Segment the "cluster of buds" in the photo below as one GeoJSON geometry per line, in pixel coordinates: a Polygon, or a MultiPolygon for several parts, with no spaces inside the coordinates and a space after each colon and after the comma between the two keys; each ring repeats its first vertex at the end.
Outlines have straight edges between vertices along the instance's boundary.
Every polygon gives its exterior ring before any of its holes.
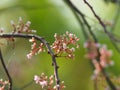
{"type": "Polygon", "coordinates": [[[30,59],[31,59],[33,55],[36,55],[40,53],[41,52],[45,51],[44,46],[44,44],[43,43],[37,44],[37,42],[33,36],[32,39],[28,39],[30,40],[28,41],[32,43],[31,48],[31,50],[29,54],[27,54],[27,58],[30,59]],[[39,46],[38,47],[38,45],[39,45],[39,46]]]}
{"type": "Polygon", "coordinates": [[[115,63],[111,60],[112,52],[112,51],[107,49],[107,46],[105,45],[101,45],[96,43],[92,41],[87,41],[84,45],[84,47],[88,49],[88,53],[86,55],[87,58],[91,60],[92,60],[92,62],[95,68],[94,73],[94,74],[98,75],[101,71],[102,69],[107,67],[108,65],[112,65],[115,63]],[[97,60],[98,58],[99,60],[100,61],[97,60]]]}
{"type": "Polygon", "coordinates": [[[59,89],[61,90],[65,88],[64,82],[62,81],[61,85],[57,86],[52,84],[54,84],[54,78],[52,74],[48,79],[48,75],[47,77],[43,72],[40,76],[35,75],[34,78],[35,83],[41,85],[41,87],[45,89],[46,87],[46,90],[57,90],[57,87],[61,88],[59,89]]]}
{"type": "Polygon", "coordinates": [[[112,51],[111,50],[107,50],[107,46],[105,45],[103,45],[100,49],[99,51],[101,56],[100,57],[100,63],[103,68],[108,66],[109,65],[113,65],[115,63],[110,59],[112,55],[112,51]]]}
{"type": "Polygon", "coordinates": [[[9,81],[3,81],[3,79],[0,79],[0,90],[5,90],[5,88],[8,84],[8,87],[10,85],[9,81]]]}
{"type": "Polygon", "coordinates": [[[79,44],[77,43],[79,40],[79,39],[75,34],[69,33],[67,30],[66,34],[61,35],[57,35],[57,34],[56,32],[54,36],[55,40],[51,47],[54,51],[55,55],[58,57],[65,57],[69,58],[74,59],[74,54],[75,48],[73,47],[71,46],[74,45],[76,46],[76,48],[79,48],[79,44]]]}
{"type": "Polygon", "coordinates": [[[16,26],[13,20],[11,20],[11,25],[13,26],[14,30],[13,34],[14,33],[36,33],[36,30],[33,30],[29,29],[29,28],[31,24],[30,20],[29,22],[28,20],[25,25],[21,17],[19,17],[18,24],[16,26]]]}
{"type": "MultiPolygon", "coordinates": [[[[30,20],[29,22],[28,20],[25,25],[21,17],[19,17],[18,24],[15,24],[13,20],[11,20],[11,24],[14,30],[13,29],[13,34],[16,33],[36,33],[36,30],[33,30],[29,29],[31,24],[30,20]]],[[[11,41],[14,42],[16,40],[12,37],[8,38],[7,37],[7,41],[11,41]]],[[[4,28],[0,28],[0,33],[4,33],[4,28]]]]}
{"type": "Polygon", "coordinates": [[[99,48],[100,58],[99,56],[100,61],[99,62],[94,60],[93,62],[95,63],[93,63],[95,67],[95,74],[99,74],[104,67],[105,69],[108,65],[112,65],[110,66],[114,65],[114,63],[112,59],[111,61],[112,51],[107,49],[106,45],[104,45],[99,48]]]}

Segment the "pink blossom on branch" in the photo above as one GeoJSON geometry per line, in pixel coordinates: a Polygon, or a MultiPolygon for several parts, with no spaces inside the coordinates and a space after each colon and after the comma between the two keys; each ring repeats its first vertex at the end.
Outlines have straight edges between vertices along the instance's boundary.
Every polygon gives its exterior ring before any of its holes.
{"type": "MultiPolygon", "coordinates": [[[[75,54],[74,56],[75,49],[74,46],[77,48],[79,48],[79,44],[77,43],[79,40],[79,38],[74,34],[67,32],[65,33],[67,34],[61,35],[57,35],[57,34],[56,32],[54,36],[55,40],[54,42],[51,46],[51,47],[53,50],[56,57],[64,57],[74,59],[75,54]]],[[[29,38],[29,42],[31,42],[32,43],[31,48],[31,49],[30,53],[27,54],[27,58],[30,59],[32,58],[32,56],[44,51],[45,51],[44,44],[42,43],[38,44],[34,37],[30,39],[29,38]]]]}
{"type": "Polygon", "coordinates": [[[109,65],[113,65],[115,63],[110,59],[112,55],[112,51],[111,50],[107,50],[107,46],[105,45],[103,45],[100,49],[99,51],[101,56],[100,57],[100,63],[103,68],[108,66],[109,65]]]}
{"type": "Polygon", "coordinates": [[[57,87],[60,87],[60,90],[64,89],[65,88],[64,81],[62,81],[60,86],[58,86],[54,85],[54,78],[52,74],[48,79],[48,75],[47,77],[43,72],[40,76],[36,75],[34,76],[34,80],[36,84],[39,84],[42,88],[46,88],[46,90],[57,90],[57,87]]]}
{"type": "Polygon", "coordinates": [[[88,49],[88,51],[86,55],[87,58],[91,60],[92,60],[92,62],[95,68],[94,73],[96,75],[98,75],[101,71],[102,69],[107,67],[108,65],[112,65],[115,63],[111,60],[112,52],[112,51],[107,49],[107,46],[105,45],[101,45],[90,40],[88,40],[84,45],[84,47],[88,49]],[[99,61],[96,60],[99,59],[99,61]]]}
{"type": "Polygon", "coordinates": [[[100,45],[99,43],[96,43],[90,40],[88,40],[88,41],[84,43],[84,48],[87,48],[88,50],[87,54],[86,55],[87,58],[91,60],[96,59],[98,55],[97,49],[101,46],[100,45]]]}
{"type": "Polygon", "coordinates": [[[54,36],[55,40],[51,47],[54,51],[55,55],[58,57],[65,57],[69,58],[74,59],[74,54],[75,48],[72,46],[76,46],[74,47],[79,48],[79,44],[77,43],[79,40],[79,39],[75,34],[69,33],[67,30],[66,34],[60,35],[59,36],[56,32],[54,36]]]}
{"type": "Polygon", "coordinates": [[[3,81],[3,79],[0,79],[0,90],[5,90],[5,87],[10,85],[9,81],[3,81]]]}
{"type": "Polygon", "coordinates": [[[34,80],[36,84],[40,84],[42,87],[43,89],[46,85],[47,87],[48,82],[47,81],[47,77],[43,77],[44,74],[42,73],[41,77],[40,77],[36,75],[34,76],[34,80]]]}
{"type": "Polygon", "coordinates": [[[27,54],[27,58],[30,59],[31,59],[33,55],[36,55],[44,51],[45,51],[44,46],[44,44],[42,43],[38,44],[34,37],[31,38],[33,39],[29,39],[29,43],[30,41],[32,43],[31,48],[31,50],[29,54],[27,54]]]}

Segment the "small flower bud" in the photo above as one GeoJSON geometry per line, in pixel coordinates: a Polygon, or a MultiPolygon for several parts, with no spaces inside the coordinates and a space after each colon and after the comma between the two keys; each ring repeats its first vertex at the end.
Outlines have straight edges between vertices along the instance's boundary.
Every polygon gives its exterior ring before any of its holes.
{"type": "Polygon", "coordinates": [[[75,48],[71,47],[73,48],[69,49],[73,52],[75,51],[75,48]]]}
{"type": "Polygon", "coordinates": [[[33,36],[32,39],[29,39],[29,42],[34,42],[35,40],[35,38],[33,36]]]}
{"type": "Polygon", "coordinates": [[[69,37],[73,37],[73,34],[71,33],[70,32],[69,37]]]}
{"type": "Polygon", "coordinates": [[[49,78],[50,80],[53,79],[54,76],[52,74],[49,78]]]}
{"type": "Polygon", "coordinates": [[[63,49],[66,49],[67,47],[66,43],[63,43],[63,49]]]}
{"type": "Polygon", "coordinates": [[[27,54],[27,58],[30,59],[32,58],[32,53],[28,53],[30,54],[27,54]]]}
{"type": "Polygon", "coordinates": [[[55,39],[57,37],[57,33],[55,33],[54,35],[55,39]]]}
{"type": "Polygon", "coordinates": [[[30,21],[27,21],[26,26],[29,27],[31,23],[30,21]]]}

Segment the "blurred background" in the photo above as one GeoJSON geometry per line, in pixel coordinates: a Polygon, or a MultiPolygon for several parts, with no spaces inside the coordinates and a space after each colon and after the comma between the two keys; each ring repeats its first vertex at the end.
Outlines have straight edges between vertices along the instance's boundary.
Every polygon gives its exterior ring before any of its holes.
{"type": "MultiPolygon", "coordinates": [[[[33,29],[37,30],[37,35],[39,35],[43,37],[52,44],[54,41],[54,33],[64,34],[67,31],[74,33],[80,38],[80,48],[76,50],[75,56],[75,60],[66,59],[62,58],[58,58],[57,61],[60,68],[59,69],[59,76],[61,81],[65,81],[65,86],[66,86],[65,90],[94,90],[94,85],[92,80],[91,79],[93,72],[93,70],[89,60],[88,61],[85,57],[86,50],[82,47],[85,41],[84,36],[82,32],[81,27],[75,17],[68,5],[63,1],[65,0],[0,0],[0,27],[5,29],[5,32],[10,32],[14,29],[11,26],[10,21],[13,20],[17,23],[19,17],[23,18],[24,22],[31,21],[31,29],[33,29]]],[[[9,42],[9,43],[5,40],[0,38],[0,42],[4,45],[0,45],[0,47],[2,50],[4,59],[7,67],[13,80],[13,90],[42,90],[40,85],[36,85],[33,81],[34,75],[39,75],[44,72],[45,74],[49,76],[53,74],[53,69],[51,61],[51,57],[45,52],[35,56],[30,60],[28,60],[26,56],[29,52],[31,47],[31,45],[27,39],[16,39],[15,43],[9,42]]],[[[84,4],[83,0],[71,0],[75,6],[76,5],[88,18],[87,19],[93,28],[92,30],[94,31],[97,36],[98,39],[101,44],[105,44],[113,51],[113,55],[112,60],[114,60],[115,64],[114,66],[110,67],[107,68],[107,71],[110,75],[119,76],[120,69],[120,62],[119,64],[120,55],[111,43],[109,39],[103,31],[102,28],[97,21],[93,15],[88,7],[84,4]]],[[[92,5],[96,12],[102,19],[104,21],[108,21],[112,22],[115,17],[116,13],[118,13],[118,4],[114,3],[113,0],[89,0],[90,4],[92,5]]],[[[0,62],[0,78],[7,79],[6,75],[2,66],[0,62]]],[[[120,24],[120,20],[118,17],[117,23],[115,27],[115,34],[119,35],[120,31],[119,32],[120,24]]],[[[102,88],[98,90],[105,90],[102,88]]]]}

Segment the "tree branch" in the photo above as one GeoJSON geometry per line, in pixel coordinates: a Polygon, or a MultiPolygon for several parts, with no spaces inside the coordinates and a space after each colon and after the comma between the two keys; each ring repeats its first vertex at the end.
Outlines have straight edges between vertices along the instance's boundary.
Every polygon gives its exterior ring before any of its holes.
{"type": "MultiPolygon", "coordinates": [[[[90,8],[94,15],[97,19],[103,28],[105,32],[106,32],[110,39],[114,40],[118,42],[120,41],[112,35],[112,34],[108,32],[105,25],[102,21],[100,17],[96,14],[92,6],[85,0],[84,1],[88,6],[90,8]]],[[[104,67],[103,69],[100,63],[99,64],[99,65],[102,71],[102,73],[104,76],[109,86],[112,90],[117,90],[113,83],[112,83],[110,79],[107,75],[104,69],[104,67]]],[[[100,53],[97,58],[98,62],[99,61],[100,53]]],[[[99,51],[98,52],[99,54],[99,51]]]]}
{"type": "Polygon", "coordinates": [[[100,63],[99,64],[100,68],[102,69],[102,73],[104,76],[109,86],[112,90],[117,90],[117,89],[108,76],[105,71],[104,68],[103,69],[100,63]]]}
{"type": "Polygon", "coordinates": [[[84,14],[79,10],[78,9],[70,0],[63,0],[66,1],[69,5],[70,7],[80,15],[82,20],[83,20],[84,23],[87,27],[89,31],[89,32],[94,39],[96,43],[97,42],[97,38],[96,37],[92,31],[91,27],[86,19],[84,14]]]}
{"type": "Polygon", "coordinates": [[[43,38],[39,36],[31,34],[27,34],[17,33],[14,33],[10,34],[0,34],[0,37],[3,38],[28,38],[28,39],[33,37],[37,40],[41,42],[47,47],[49,55],[50,54],[52,58],[52,63],[54,67],[54,74],[56,82],[57,88],[57,90],[59,90],[60,80],[59,81],[58,70],[58,66],[56,61],[56,57],[52,51],[50,46],[48,42],[43,38]]]}
{"type": "Polygon", "coordinates": [[[9,80],[10,85],[9,90],[12,90],[12,79],[9,73],[4,61],[1,50],[0,48],[0,56],[1,62],[7,76],[9,80]]]}
{"type": "MultiPolygon", "coordinates": [[[[87,26],[89,31],[95,42],[96,43],[98,43],[98,41],[96,37],[93,32],[92,33],[91,27],[87,21],[84,14],[81,12],[79,11],[81,10],[79,10],[74,6],[70,0],[63,0],[67,2],[70,7],[80,15],[83,20],[83,21],[86,25],[87,26]]],[[[105,70],[104,70],[99,62],[100,52],[99,54],[99,49],[97,50],[98,54],[97,61],[98,62],[100,67],[102,71],[102,73],[104,76],[109,86],[110,86],[112,90],[116,90],[116,88],[109,78],[105,72],[105,70]]],[[[81,20],[79,18],[79,16],[78,18],[75,12],[73,12],[81,25],[82,25],[82,24],[81,20]]],[[[103,26],[104,25],[105,28],[105,32],[106,30],[107,32],[106,27],[104,24],[98,16],[97,16],[99,19],[101,24],[101,21],[103,26]]],[[[85,31],[84,30],[84,35],[86,35],[85,31]]],[[[87,35],[86,39],[88,37],[87,35]]],[[[85,30],[84,27],[83,29],[85,30]]],[[[95,12],[94,11],[94,13],[95,13],[95,12]]],[[[96,14],[95,15],[96,17],[96,14]]],[[[83,27],[84,26],[82,26],[82,27],[83,27]]],[[[96,86],[96,85],[95,84],[95,86],[96,86]]],[[[96,88],[97,90],[97,87],[96,88]]]]}
{"type": "Polygon", "coordinates": [[[105,25],[101,19],[95,12],[92,6],[85,0],[84,1],[84,3],[89,7],[93,14],[99,22],[100,24],[103,28],[104,32],[107,34],[110,39],[120,43],[120,39],[116,38],[112,33],[108,32],[108,31],[105,25]]]}
{"type": "Polygon", "coordinates": [[[65,2],[70,8],[74,15],[76,19],[80,25],[85,38],[86,39],[89,37],[85,29],[85,27],[81,19],[83,18],[80,18],[78,13],[72,8],[71,4],[68,0],[64,0],[65,2]]]}
{"type": "Polygon", "coordinates": [[[119,1],[115,4],[117,4],[117,6],[114,18],[113,19],[113,25],[110,30],[111,32],[115,31],[115,28],[120,16],[120,2],[119,1]]]}

